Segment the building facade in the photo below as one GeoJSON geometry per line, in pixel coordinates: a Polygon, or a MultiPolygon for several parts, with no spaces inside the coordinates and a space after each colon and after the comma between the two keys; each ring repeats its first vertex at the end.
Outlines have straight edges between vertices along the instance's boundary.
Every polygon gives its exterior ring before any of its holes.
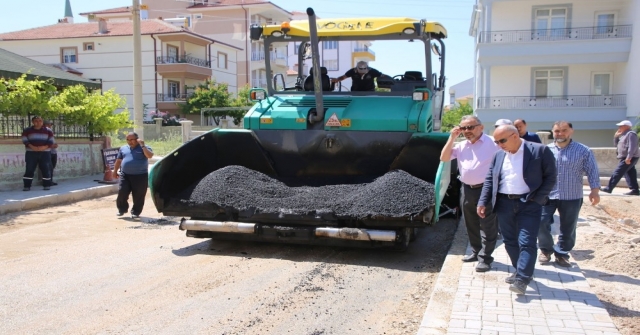
{"type": "Polygon", "coordinates": [[[476,38],[475,45],[474,107],[478,117],[489,123],[501,118],[513,119],[522,118],[526,120],[530,131],[550,130],[554,121],[565,120],[573,123],[576,140],[591,146],[610,146],[617,121],[628,119],[635,123],[640,109],[640,95],[634,94],[635,80],[640,73],[640,41],[632,37],[640,36],[640,25],[634,25],[634,20],[640,17],[640,1],[627,0],[591,1],[532,0],[477,0],[471,20],[470,35],[476,38]]]}
{"type": "MultiPolygon", "coordinates": [[[[0,47],[33,60],[63,68],[70,72],[101,82],[103,90],[113,89],[119,94],[126,98],[129,109],[133,111],[133,24],[131,20],[117,21],[109,21],[101,20],[96,22],[80,23],[72,23],[62,22],[54,25],[7,33],[0,34],[0,47]]],[[[149,110],[157,110],[177,114],[180,106],[196,85],[212,77],[223,78],[230,81],[235,80],[235,54],[238,48],[218,42],[161,20],[142,20],[141,25],[142,77],[143,102],[149,110]],[[228,54],[227,65],[230,73],[215,71],[216,62],[212,67],[211,55],[223,53],[228,54]]]]}

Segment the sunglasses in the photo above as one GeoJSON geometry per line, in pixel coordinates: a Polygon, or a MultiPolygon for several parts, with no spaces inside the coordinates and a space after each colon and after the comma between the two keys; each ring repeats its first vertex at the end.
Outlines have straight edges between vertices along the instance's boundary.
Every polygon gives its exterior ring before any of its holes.
{"type": "Polygon", "coordinates": [[[480,125],[472,125],[470,126],[459,126],[459,129],[463,130],[461,131],[471,130],[476,129],[474,128],[480,125]]]}
{"type": "Polygon", "coordinates": [[[507,142],[509,137],[509,136],[507,137],[499,140],[495,140],[494,143],[497,144],[503,144],[507,142]]]}

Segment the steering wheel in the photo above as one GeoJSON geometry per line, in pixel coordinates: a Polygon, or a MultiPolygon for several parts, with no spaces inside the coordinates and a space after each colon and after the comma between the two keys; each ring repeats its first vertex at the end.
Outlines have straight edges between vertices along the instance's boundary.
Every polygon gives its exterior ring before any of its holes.
{"type": "Polygon", "coordinates": [[[406,80],[411,80],[415,81],[418,80],[414,77],[410,75],[406,75],[400,74],[398,75],[394,75],[392,79],[396,81],[404,81],[406,77],[408,79],[406,80]]]}

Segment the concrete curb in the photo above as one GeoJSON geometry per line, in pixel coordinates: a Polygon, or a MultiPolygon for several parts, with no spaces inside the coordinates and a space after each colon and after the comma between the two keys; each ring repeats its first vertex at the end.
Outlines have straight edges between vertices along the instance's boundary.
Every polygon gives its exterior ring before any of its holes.
{"type": "Polygon", "coordinates": [[[112,185],[105,185],[70,191],[63,193],[58,193],[48,194],[43,196],[20,200],[9,200],[6,204],[0,205],[0,215],[15,212],[38,209],[46,207],[85,200],[111,195],[117,193],[118,189],[117,183],[112,185]]]}
{"type": "Polygon", "coordinates": [[[458,227],[451,246],[438,276],[418,331],[417,335],[434,335],[447,334],[453,304],[458,288],[458,283],[463,263],[462,264],[461,257],[466,251],[468,242],[468,238],[462,218],[458,221],[458,227]]]}

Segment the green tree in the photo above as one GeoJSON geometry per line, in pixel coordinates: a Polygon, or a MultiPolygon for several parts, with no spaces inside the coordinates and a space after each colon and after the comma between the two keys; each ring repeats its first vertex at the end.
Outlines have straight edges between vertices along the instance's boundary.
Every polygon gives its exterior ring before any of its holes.
{"type": "Polygon", "coordinates": [[[12,115],[17,115],[26,116],[32,114],[42,115],[45,117],[49,116],[49,100],[56,92],[56,87],[52,85],[49,81],[44,81],[39,79],[31,80],[27,80],[25,73],[18,79],[0,80],[0,107],[3,112],[12,115]]]}
{"type": "Polygon", "coordinates": [[[111,133],[123,128],[131,127],[130,115],[126,107],[126,100],[119,95],[112,89],[103,93],[91,93],[82,85],[68,86],[59,94],[51,98],[49,103],[51,110],[57,114],[64,116],[66,121],[70,123],[81,124],[90,124],[89,132],[106,134],[111,133]],[[118,109],[124,109],[122,113],[113,114],[118,109]]]}
{"type": "MultiPolygon", "coordinates": [[[[186,103],[180,106],[182,113],[189,114],[200,114],[202,108],[237,107],[247,106],[249,103],[249,87],[245,86],[238,91],[238,96],[234,98],[232,93],[228,92],[228,84],[224,83],[218,83],[214,80],[208,80],[197,86],[194,93],[188,98],[186,103]]],[[[235,124],[239,124],[246,112],[241,110],[223,110],[217,111],[204,112],[206,116],[212,116],[217,117],[227,115],[233,117],[235,124]]]]}
{"type": "Polygon", "coordinates": [[[442,118],[442,124],[441,128],[443,132],[448,132],[460,123],[461,119],[464,115],[472,115],[473,111],[472,107],[468,104],[456,104],[452,109],[447,112],[445,112],[442,118]]]}

